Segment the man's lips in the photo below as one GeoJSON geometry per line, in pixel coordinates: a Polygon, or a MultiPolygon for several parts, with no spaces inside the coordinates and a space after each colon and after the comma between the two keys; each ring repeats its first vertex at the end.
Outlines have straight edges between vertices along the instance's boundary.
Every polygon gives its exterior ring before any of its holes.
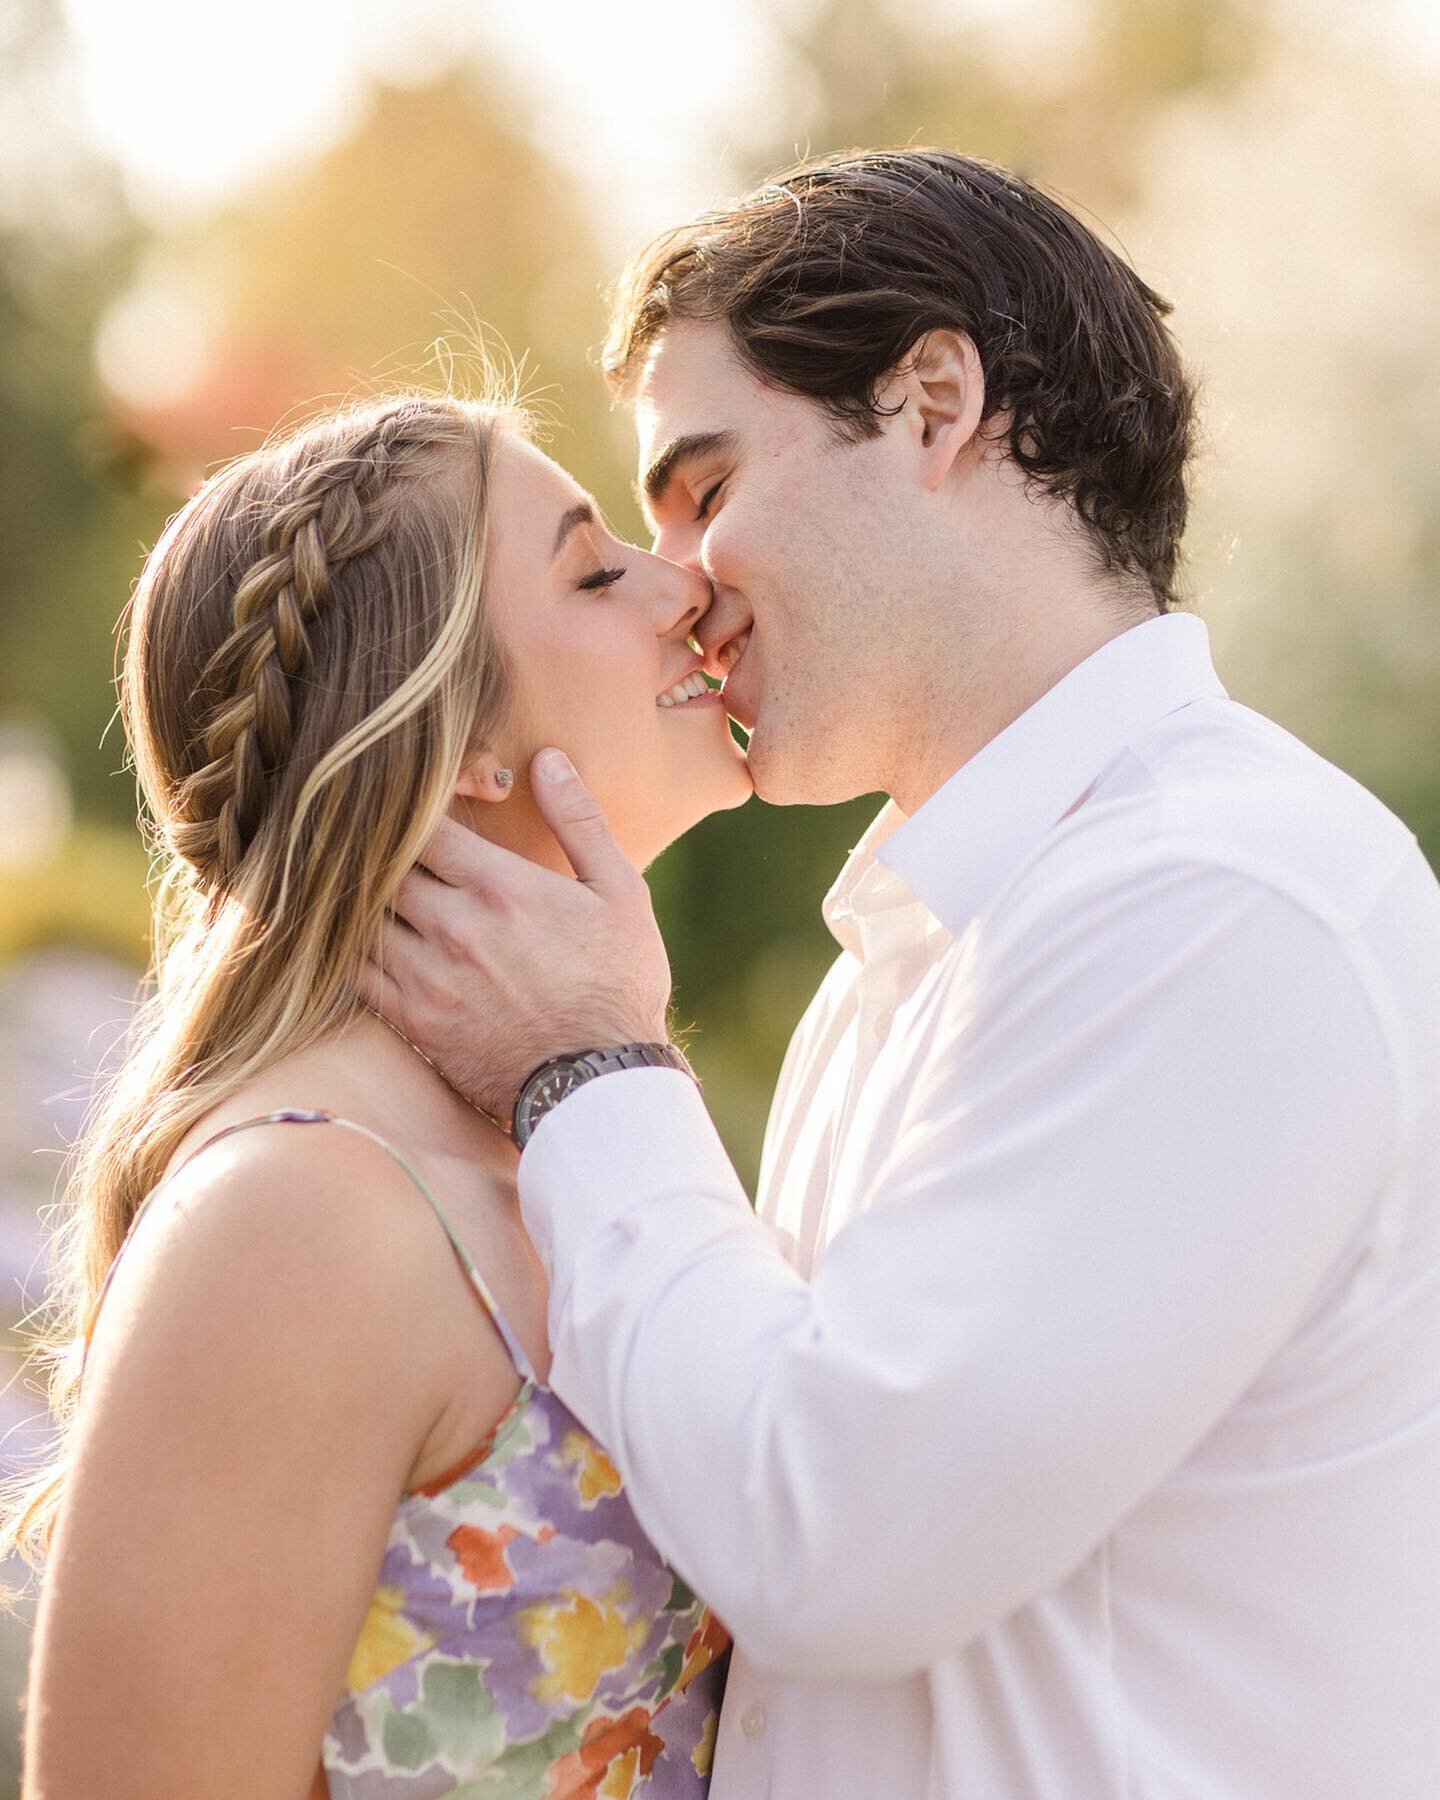
{"type": "Polygon", "coordinates": [[[747,620],[744,626],[732,633],[730,637],[717,642],[705,654],[703,666],[707,675],[718,681],[723,681],[745,648],[754,622],[747,620]]]}
{"type": "Polygon", "coordinates": [[[745,691],[745,682],[749,669],[745,660],[750,644],[751,626],[721,648],[716,658],[723,670],[721,696],[729,715],[747,731],[752,730],[755,714],[750,700],[745,691]]]}

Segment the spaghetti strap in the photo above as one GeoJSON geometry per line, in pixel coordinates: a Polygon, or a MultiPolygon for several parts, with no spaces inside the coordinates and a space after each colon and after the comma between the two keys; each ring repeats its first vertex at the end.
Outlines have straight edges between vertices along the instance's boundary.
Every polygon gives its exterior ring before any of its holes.
{"type": "MultiPolygon", "coordinates": [[[[382,1148],[418,1188],[438,1220],[462,1266],[473,1289],[495,1327],[522,1380],[531,1389],[541,1385],[521,1341],[511,1327],[485,1279],[461,1241],[428,1184],[399,1149],[380,1134],[355,1121],[318,1109],[285,1108],[237,1121],[218,1130],[194,1149],[143,1201],[132,1219],[126,1242],[149,1205],[163,1187],[208,1148],[239,1131],[264,1124],[332,1124],[359,1134],[382,1148]]],[[[87,1353],[94,1324],[119,1259],[118,1253],[92,1308],[84,1337],[87,1353]]]]}

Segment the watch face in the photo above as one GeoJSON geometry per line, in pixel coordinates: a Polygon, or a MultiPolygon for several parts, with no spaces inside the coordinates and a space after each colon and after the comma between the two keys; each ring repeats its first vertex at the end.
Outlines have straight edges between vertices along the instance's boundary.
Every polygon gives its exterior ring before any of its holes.
{"type": "Polygon", "coordinates": [[[561,1062],[545,1068],[526,1086],[517,1107],[516,1124],[517,1140],[522,1143],[526,1142],[540,1120],[594,1073],[580,1064],[561,1062]]]}
{"type": "Polygon", "coordinates": [[[571,1067],[563,1067],[549,1072],[541,1083],[532,1102],[532,1110],[537,1114],[550,1110],[575,1089],[579,1082],[578,1071],[571,1067]]]}

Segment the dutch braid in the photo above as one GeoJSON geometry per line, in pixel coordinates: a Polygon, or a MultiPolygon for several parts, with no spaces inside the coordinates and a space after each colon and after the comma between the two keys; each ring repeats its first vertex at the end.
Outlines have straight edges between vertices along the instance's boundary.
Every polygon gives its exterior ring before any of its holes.
{"type": "Polygon", "coordinates": [[[224,888],[232,882],[265,814],[272,777],[285,765],[294,739],[294,682],[302,675],[310,647],[307,626],[333,598],[332,577],[337,568],[374,547],[388,525],[383,497],[392,484],[435,454],[435,420],[405,406],[373,424],[351,449],[304,469],[263,525],[259,557],[237,582],[232,603],[233,630],[206,661],[196,693],[215,697],[196,746],[205,760],[175,786],[169,829],[170,843],[209,888],[224,888]]]}
{"type": "Polygon", "coordinates": [[[498,388],[483,400],[415,392],[330,412],[219,470],[172,520],[146,562],[132,600],[120,701],[148,818],[173,852],[158,859],[154,989],[75,1151],[48,1304],[31,1338],[63,1442],[43,1467],[0,1492],[0,1558],[13,1547],[34,1558],[49,1540],[65,1489],[85,1329],[136,1214],[191,1131],[254,1078],[350,1022],[383,909],[449,804],[465,753],[508,728],[512,689],[508,663],[488,610],[487,571],[491,462],[499,433],[526,432],[512,396],[498,388]]]}

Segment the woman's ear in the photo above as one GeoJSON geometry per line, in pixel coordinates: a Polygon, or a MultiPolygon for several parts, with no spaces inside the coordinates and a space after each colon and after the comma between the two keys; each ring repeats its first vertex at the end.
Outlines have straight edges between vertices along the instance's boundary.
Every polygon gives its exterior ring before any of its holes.
{"type": "Polygon", "coordinates": [[[456,796],[484,802],[497,803],[505,800],[513,790],[514,776],[512,769],[503,765],[493,750],[481,749],[472,754],[462,766],[454,791],[456,796]]]}
{"type": "Polygon", "coordinates": [[[985,402],[985,381],[978,351],[968,334],[948,328],[935,328],[918,340],[897,372],[898,394],[911,418],[910,428],[921,456],[922,479],[928,488],[938,488],[965,452],[978,443],[985,402]]]}

